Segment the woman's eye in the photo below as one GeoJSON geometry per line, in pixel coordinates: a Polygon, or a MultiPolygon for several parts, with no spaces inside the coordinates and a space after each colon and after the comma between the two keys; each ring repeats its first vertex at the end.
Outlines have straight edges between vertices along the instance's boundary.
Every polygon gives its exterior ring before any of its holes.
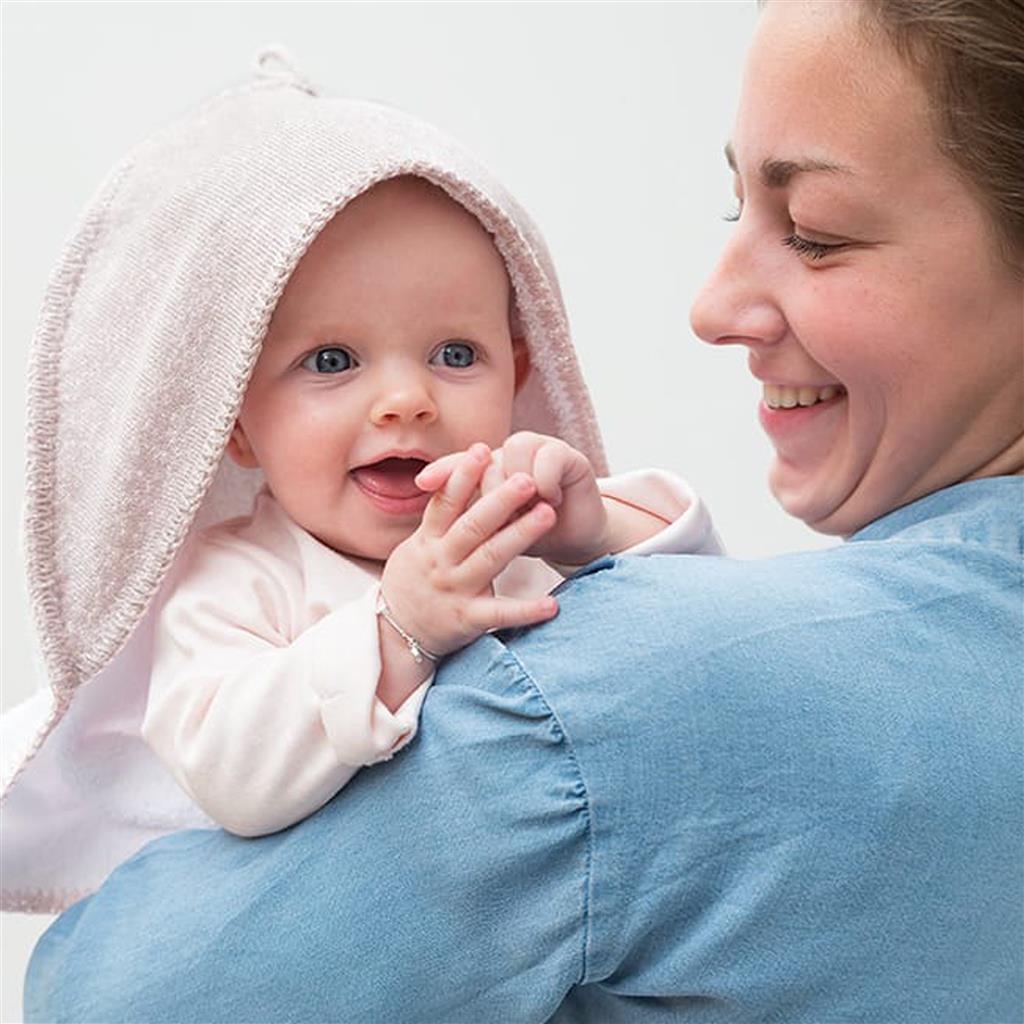
{"type": "Polygon", "coordinates": [[[799,254],[813,260],[819,260],[830,254],[843,249],[847,247],[847,243],[833,243],[829,244],[814,241],[805,238],[793,232],[782,239],[782,244],[790,248],[799,254]]]}
{"type": "Polygon", "coordinates": [[[347,370],[355,365],[353,358],[346,350],[338,347],[329,347],[316,350],[303,360],[301,365],[305,368],[319,374],[336,374],[347,370]]]}
{"type": "Polygon", "coordinates": [[[439,349],[431,361],[440,363],[448,368],[465,368],[474,364],[478,358],[474,346],[464,342],[448,342],[439,349]]]}

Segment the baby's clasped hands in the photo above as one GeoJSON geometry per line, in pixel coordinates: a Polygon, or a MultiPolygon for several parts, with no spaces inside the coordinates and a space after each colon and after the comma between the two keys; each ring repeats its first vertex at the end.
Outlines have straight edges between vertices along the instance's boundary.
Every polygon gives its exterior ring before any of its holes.
{"type": "Polygon", "coordinates": [[[527,625],[551,619],[558,610],[554,597],[516,598],[494,596],[492,583],[512,560],[532,550],[555,525],[558,517],[552,504],[539,498],[539,485],[529,473],[487,474],[496,460],[488,447],[481,443],[432,463],[417,477],[417,485],[434,492],[417,530],[388,557],[381,579],[381,591],[395,620],[426,651],[439,657],[459,649],[489,630],[527,625]]]}
{"type": "Polygon", "coordinates": [[[490,630],[536,624],[555,616],[558,606],[554,597],[520,598],[496,596],[493,581],[517,556],[541,557],[565,576],[606,553],[622,551],[654,534],[667,524],[659,515],[601,492],[588,457],[563,440],[538,433],[517,432],[492,452],[483,442],[433,461],[415,477],[419,489],[433,493],[418,530],[393,550],[382,573],[381,592],[388,621],[400,632],[417,658],[424,652],[434,659],[459,649],[490,630]]]}
{"type": "MultiPolygon", "coordinates": [[[[579,567],[613,549],[608,535],[609,519],[592,466],[585,455],[561,439],[533,432],[521,431],[510,436],[501,447],[493,451],[483,474],[480,489],[483,495],[491,493],[517,474],[526,474],[535,482],[537,498],[557,509],[557,519],[535,544],[523,554],[542,558],[560,567],[579,567]]],[[[423,490],[434,491],[441,487],[468,453],[456,452],[437,460],[422,470],[415,481],[423,490]]]]}

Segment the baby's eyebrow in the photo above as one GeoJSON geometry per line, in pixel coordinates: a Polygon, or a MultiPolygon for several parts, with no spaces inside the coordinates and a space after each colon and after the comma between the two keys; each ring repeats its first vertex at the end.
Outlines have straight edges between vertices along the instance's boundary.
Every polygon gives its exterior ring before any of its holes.
{"type": "MultiPolygon", "coordinates": [[[[853,174],[851,169],[839,164],[811,158],[799,160],[782,160],[774,158],[766,158],[760,165],[760,178],[763,185],[768,188],[783,188],[798,174],[819,172],[853,174]]],[[[732,146],[729,142],[725,147],[725,157],[729,166],[734,173],[738,173],[737,164],[732,146]]]]}

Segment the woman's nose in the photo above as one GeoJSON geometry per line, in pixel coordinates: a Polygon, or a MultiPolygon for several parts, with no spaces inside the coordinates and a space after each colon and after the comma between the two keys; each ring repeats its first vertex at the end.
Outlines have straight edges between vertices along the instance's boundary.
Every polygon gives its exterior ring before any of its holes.
{"type": "Polygon", "coordinates": [[[419,374],[406,374],[401,377],[390,381],[387,387],[381,390],[371,407],[370,419],[377,426],[408,423],[429,424],[437,419],[438,409],[427,383],[419,374]]]}
{"type": "Polygon", "coordinates": [[[753,250],[749,241],[737,230],[724,249],[715,268],[700,290],[691,309],[690,322],[694,333],[702,340],[711,344],[744,344],[750,346],[760,346],[777,342],[786,334],[787,324],[772,287],[772,269],[753,250]]]}

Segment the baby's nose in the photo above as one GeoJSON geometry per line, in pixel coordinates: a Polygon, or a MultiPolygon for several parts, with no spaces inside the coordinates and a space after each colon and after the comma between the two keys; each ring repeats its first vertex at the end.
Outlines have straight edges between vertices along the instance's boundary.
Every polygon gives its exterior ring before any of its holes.
{"type": "Polygon", "coordinates": [[[383,425],[401,423],[414,423],[427,424],[436,420],[438,413],[437,407],[429,389],[417,379],[408,379],[397,383],[380,394],[371,407],[371,421],[376,425],[383,425]]]}

